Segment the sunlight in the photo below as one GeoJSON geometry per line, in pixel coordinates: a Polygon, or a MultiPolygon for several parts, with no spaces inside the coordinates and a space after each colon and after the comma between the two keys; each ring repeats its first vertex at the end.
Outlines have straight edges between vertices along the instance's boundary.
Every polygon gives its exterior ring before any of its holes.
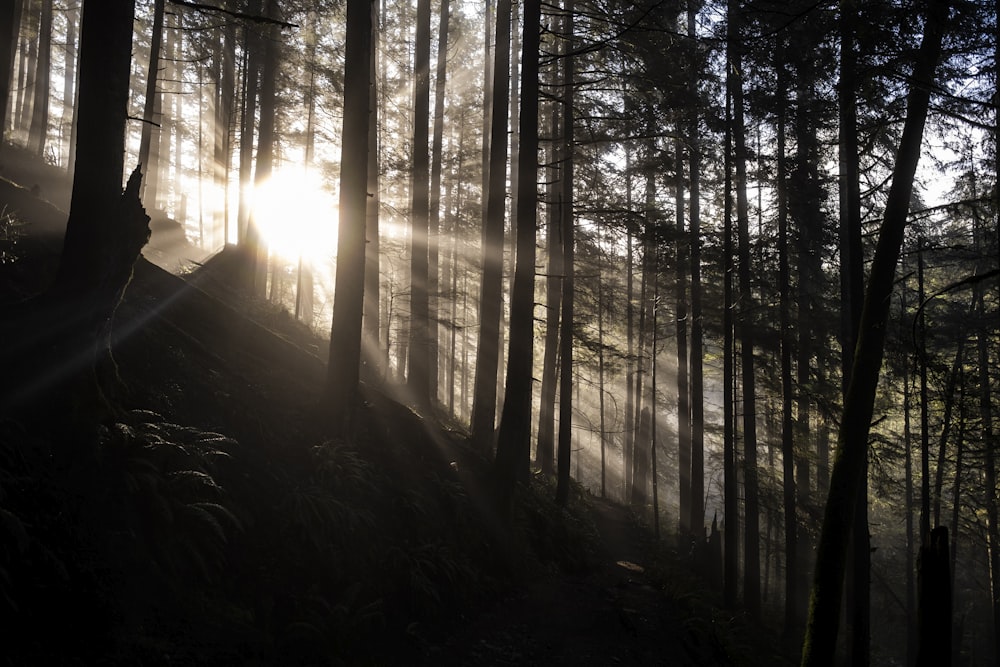
{"type": "Polygon", "coordinates": [[[335,197],[325,189],[317,174],[296,169],[279,169],[251,195],[255,221],[271,251],[290,261],[300,257],[314,265],[322,265],[335,254],[337,240],[337,210],[335,197]]]}

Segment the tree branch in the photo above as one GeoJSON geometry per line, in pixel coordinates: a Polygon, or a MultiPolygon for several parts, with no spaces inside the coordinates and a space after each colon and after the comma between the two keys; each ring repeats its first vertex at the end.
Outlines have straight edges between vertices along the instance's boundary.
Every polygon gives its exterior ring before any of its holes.
{"type": "Polygon", "coordinates": [[[167,0],[173,4],[188,7],[200,12],[216,12],[228,15],[233,17],[258,23],[271,24],[277,25],[283,28],[298,28],[299,25],[259,15],[249,14],[242,12],[230,10],[191,0],[167,0]]]}

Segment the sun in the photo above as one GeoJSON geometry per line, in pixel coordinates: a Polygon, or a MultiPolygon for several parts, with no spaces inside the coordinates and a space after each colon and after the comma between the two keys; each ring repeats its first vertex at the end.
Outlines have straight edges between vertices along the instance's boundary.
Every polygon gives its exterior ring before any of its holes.
{"type": "Polygon", "coordinates": [[[252,195],[253,217],[271,252],[289,261],[296,261],[300,258],[315,265],[323,264],[333,258],[336,251],[338,214],[336,198],[325,187],[316,173],[300,169],[277,169],[269,179],[255,188],[252,195]]]}

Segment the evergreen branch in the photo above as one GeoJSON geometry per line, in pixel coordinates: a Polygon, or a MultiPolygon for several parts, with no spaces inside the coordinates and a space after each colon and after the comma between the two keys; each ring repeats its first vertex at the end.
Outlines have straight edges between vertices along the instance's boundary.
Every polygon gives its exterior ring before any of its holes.
{"type": "Polygon", "coordinates": [[[191,0],[168,0],[173,4],[188,7],[195,10],[203,12],[217,12],[237,18],[246,20],[257,23],[271,24],[279,26],[283,28],[298,28],[299,26],[295,24],[268,17],[226,9],[191,0]]]}

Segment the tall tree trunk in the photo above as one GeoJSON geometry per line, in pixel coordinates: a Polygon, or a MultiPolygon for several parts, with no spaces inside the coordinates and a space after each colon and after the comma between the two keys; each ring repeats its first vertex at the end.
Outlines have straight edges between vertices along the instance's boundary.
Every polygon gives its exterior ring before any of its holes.
{"type": "MultiPolygon", "coordinates": [[[[606,445],[607,437],[605,415],[605,347],[604,302],[603,281],[599,275],[597,301],[598,329],[598,396],[601,472],[601,498],[607,498],[606,481],[607,464],[606,457],[606,445]]],[[[601,242],[603,235],[603,229],[599,233],[599,249],[600,273],[603,268],[603,246],[601,242]]]]}
{"type": "Polygon", "coordinates": [[[657,456],[657,424],[658,420],[657,401],[657,340],[658,330],[657,323],[659,282],[657,269],[654,273],[654,294],[652,302],[651,348],[650,393],[649,405],[651,414],[650,425],[650,474],[652,489],[652,507],[654,531],[654,540],[658,541],[660,537],[657,456]]]}
{"type": "MultiPolygon", "coordinates": [[[[18,3],[14,0],[4,0],[0,5],[0,150],[2,150],[3,143],[2,138],[6,130],[13,72],[14,56],[16,48],[19,23],[19,13],[18,3]]],[[[68,30],[68,35],[73,34],[72,25],[68,30]]],[[[69,59],[66,66],[72,67],[69,59]]]]}
{"type": "MultiPolygon", "coordinates": [[[[857,130],[857,62],[855,36],[858,10],[856,0],[841,0],[839,21],[840,41],[839,122],[840,133],[838,145],[840,216],[841,352],[842,399],[846,401],[864,294],[863,274],[861,200],[858,161],[859,152],[857,130]]],[[[853,544],[849,575],[848,603],[850,610],[850,651],[852,666],[865,667],[870,663],[870,542],[868,518],[867,456],[859,489],[852,536],[853,544]]],[[[820,481],[819,467],[826,468],[822,459],[818,467],[817,486],[821,494],[829,481],[820,481]]]]}
{"type": "Polygon", "coordinates": [[[626,249],[626,343],[627,347],[625,365],[626,397],[623,436],[622,440],[623,458],[623,501],[628,502],[632,491],[633,448],[636,428],[635,415],[636,396],[634,392],[636,368],[634,337],[634,321],[635,317],[633,300],[634,290],[634,223],[633,218],[631,149],[626,145],[625,150],[626,207],[625,235],[626,249]]]}
{"type": "Polygon", "coordinates": [[[779,283],[780,370],[782,403],[781,416],[782,479],[785,535],[785,597],[784,636],[788,642],[799,641],[805,611],[800,603],[802,599],[799,589],[800,565],[799,561],[797,499],[795,473],[795,427],[793,411],[792,354],[794,343],[790,314],[791,300],[789,249],[786,137],[787,102],[788,89],[785,59],[786,43],[783,36],[778,36],[775,61],[777,72],[777,157],[776,176],[778,229],[779,283]]]}
{"type": "MultiPolygon", "coordinates": [[[[733,311],[733,288],[734,262],[733,258],[732,183],[732,85],[727,85],[726,90],[724,168],[724,219],[723,262],[724,266],[723,365],[723,411],[724,415],[723,436],[723,479],[724,513],[723,600],[726,607],[733,610],[736,606],[738,597],[739,558],[739,520],[735,441],[734,384],[735,373],[733,311]]],[[[729,39],[727,49],[732,48],[733,40],[729,39]]]]}
{"type": "Polygon", "coordinates": [[[439,285],[440,201],[443,142],[444,109],[450,4],[449,0],[441,0],[436,66],[434,121],[432,144],[432,162],[429,206],[428,255],[429,331],[428,342],[428,384],[431,389],[431,397],[436,396],[438,389],[439,341],[440,329],[437,308],[440,289],[439,285]]]}
{"type": "Polygon", "coordinates": [[[478,336],[476,372],[473,394],[472,437],[481,447],[492,447],[496,417],[497,377],[499,350],[499,329],[502,306],[504,213],[506,196],[507,126],[509,99],[508,81],[510,61],[511,0],[498,0],[492,91],[491,134],[489,144],[489,183],[486,191],[486,218],[483,231],[483,248],[479,331],[478,336]]]}
{"type": "Polygon", "coordinates": [[[676,283],[675,287],[676,309],[675,315],[676,355],[678,434],[679,502],[680,533],[685,536],[691,535],[694,527],[690,524],[691,514],[691,459],[692,455],[687,333],[688,320],[687,299],[687,289],[689,238],[684,231],[684,162],[681,142],[678,138],[675,142],[676,161],[675,186],[675,210],[677,230],[676,253],[676,283]]]}
{"type": "Polygon", "coordinates": [[[927,371],[926,331],[925,308],[922,307],[926,298],[924,274],[924,256],[925,242],[922,236],[918,240],[917,256],[918,264],[917,276],[918,282],[918,301],[917,326],[917,346],[919,382],[921,441],[921,499],[919,520],[920,530],[919,540],[921,545],[926,545],[930,537],[930,460],[929,415],[927,371]]]}
{"type": "Polygon", "coordinates": [[[51,45],[53,14],[52,0],[41,0],[38,41],[38,53],[36,65],[34,96],[29,134],[29,148],[37,157],[44,157],[46,141],[48,132],[51,53],[51,45]]]}
{"type": "Polygon", "coordinates": [[[949,9],[948,0],[930,0],[923,39],[914,64],[911,87],[907,101],[907,112],[877,246],[869,277],[847,399],[845,403],[817,555],[816,568],[802,657],[804,667],[832,665],[839,625],[841,599],[847,548],[853,524],[859,488],[868,452],[868,437],[884,349],[885,328],[896,267],[902,243],[932,84],[949,9]]]}
{"type": "MultiPolygon", "coordinates": [[[[252,186],[253,151],[255,122],[256,116],[262,54],[261,36],[256,26],[244,26],[244,51],[247,53],[242,85],[243,95],[241,111],[239,165],[240,191],[237,218],[237,242],[247,254],[251,252],[247,244],[255,244],[259,235],[258,230],[250,228],[250,194],[252,186]]],[[[252,0],[249,10],[260,12],[262,5],[262,0],[252,0]]],[[[175,151],[177,162],[180,163],[180,151],[175,151]]],[[[181,116],[175,110],[175,119],[180,120],[181,116]]],[[[177,96],[178,104],[182,96],[177,96]]]]}
{"type": "Polygon", "coordinates": [[[19,81],[15,129],[22,139],[26,133],[30,122],[30,112],[34,94],[37,63],[38,45],[37,41],[40,18],[38,7],[41,0],[25,0],[24,12],[28,16],[21,37],[21,60],[19,66],[19,81]]]}
{"type": "MultiPolygon", "coordinates": [[[[703,369],[703,339],[701,273],[700,186],[701,173],[698,104],[691,104],[688,134],[688,146],[690,165],[689,203],[691,279],[691,308],[690,312],[691,328],[690,352],[691,434],[691,516],[689,520],[690,529],[701,539],[704,534],[704,392],[703,369]]],[[[699,1],[688,1],[687,32],[689,39],[695,39],[697,35],[696,25],[699,1]]],[[[692,101],[698,99],[698,76],[691,76],[687,87],[692,101]]]]}
{"type": "MultiPolygon", "coordinates": [[[[916,624],[916,588],[914,558],[916,542],[913,521],[914,506],[913,493],[912,432],[910,416],[911,408],[911,390],[910,367],[912,361],[907,354],[903,369],[904,475],[905,549],[905,557],[904,561],[906,588],[906,666],[915,665],[917,645],[916,624]]],[[[905,295],[906,295],[905,283],[901,292],[902,296],[901,320],[905,320],[907,311],[905,295]]]]}
{"type": "MultiPolygon", "coordinates": [[[[379,235],[381,198],[380,193],[380,151],[379,98],[383,89],[384,77],[380,77],[379,55],[381,28],[378,2],[371,2],[371,36],[369,48],[369,120],[367,142],[368,159],[366,179],[367,183],[366,230],[363,313],[364,340],[368,343],[362,347],[362,365],[367,370],[366,377],[380,379],[388,366],[378,352],[380,339],[380,239],[379,235]]],[[[386,332],[386,346],[390,336],[386,332]]]]}
{"type": "Polygon", "coordinates": [[[366,211],[367,199],[369,116],[369,85],[373,13],[372,0],[347,0],[347,42],[345,46],[345,65],[344,110],[338,236],[338,255],[326,390],[331,422],[334,429],[347,433],[352,430],[358,400],[364,296],[366,211]]]}
{"type": "MultiPolygon", "coordinates": [[[[519,155],[518,208],[516,212],[516,267],[513,279],[509,336],[509,349],[503,411],[499,428],[495,466],[499,493],[498,498],[504,511],[509,507],[515,483],[528,481],[529,473],[533,358],[535,245],[537,197],[537,175],[540,21],[540,0],[525,0],[522,67],[520,129],[522,140],[519,155]]],[[[570,190],[569,208],[572,203],[570,190]]]]}
{"type": "Polygon", "coordinates": [[[109,214],[121,194],[124,165],[125,139],[134,0],[86,0],[83,9],[80,70],[81,77],[80,122],[85,131],[79,135],[71,204],[62,254],[56,280],[57,289],[86,291],[88,284],[96,281],[102,268],[100,256],[114,231],[110,226],[109,214]]]}
{"type": "Polygon", "coordinates": [[[729,26],[730,44],[730,67],[727,81],[732,90],[734,154],[736,178],[735,184],[737,204],[739,271],[739,295],[741,306],[738,322],[741,350],[743,434],[744,450],[745,537],[744,568],[744,605],[751,618],[760,618],[760,596],[759,516],[756,420],[756,396],[753,357],[753,331],[752,315],[754,309],[750,278],[750,249],[746,167],[747,155],[745,135],[741,45],[738,41],[742,24],[741,12],[737,0],[729,0],[729,26]]]}
{"type": "MultiPolygon", "coordinates": [[[[264,39],[263,58],[260,77],[259,122],[254,180],[254,188],[260,188],[272,175],[276,137],[275,129],[276,113],[276,81],[280,64],[279,46],[280,36],[274,26],[268,26],[264,39]]],[[[257,298],[264,298],[266,294],[268,261],[268,248],[255,219],[255,212],[251,211],[246,241],[246,272],[245,285],[257,298]]],[[[278,11],[277,0],[265,0],[264,15],[275,19],[278,11]]]]}
{"type": "MultiPolygon", "coordinates": [[[[62,164],[68,168],[73,168],[68,159],[70,152],[69,145],[72,134],[72,127],[73,109],[75,102],[77,75],[76,71],[78,18],[79,8],[73,7],[65,10],[64,14],[66,22],[66,40],[64,52],[64,75],[60,134],[61,140],[59,155],[62,164]]],[[[0,112],[6,109],[6,95],[0,101],[0,112]]],[[[9,66],[5,67],[0,61],[0,72],[8,72],[9,66]]],[[[0,117],[0,128],[4,128],[4,119],[0,117]]],[[[4,53],[0,45],[0,56],[4,53]]]]}
{"type": "MultiPolygon", "coordinates": [[[[947,446],[951,425],[959,378],[963,362],[965,337],[959,339],[954,360],[948,376],[944,396],[944,407],[942,421],[942,428],[938,443],[937,463],[933,495],[932,519],[934,527],[941,525],[941,504],[944,480],[944,470],[946,466],[947,446]]],[[[955,527],[952,526],[952,542],[955,537],[955,527]]],[[[975,305],[970,310],[974,313],[975,305]]]]}
{"type": "Polygon", "coordinates": [[[995,317],[988,319],[985,307],[984,289],[978,284],[976,297],[982,329],[977,332],[977,342],[979,385],[979,411],[981,422],[981,440],[985,452],[984,501],[987,517],[987,548],[990,576],[990,600],[991,598],[994,661],[1000,657],[1000,511],[998,511],[996,458],[993,425],[992,389],[990,383],[989,326],[987,322],[995,322],[995,317]]]}
{"type": "MultiPolygon", "coordinates": [[[[62,436],[56,444],[68,447],[59,453],[70,463],[93,462],[96,424],[108,414],[108,390],[114,389],[114,376],[105,370],[111,354],[110,330],[112,317],[131,276],[132,267],[149,234],[148,221],[138,201],[138,173],[134,173],[124,196],[122,189],[134,0],[89,0],[84,4],[81,49],[80,119],[86,129],[80,136],[69,214],[56,277],[47,293],[38,298],[60,316],[56,325],[49,323],[42,329],[19,327],[20,332],[31,331],[32,345],[42,353],[40,360],[28,355],[31,374],[25,388],[18,373],[3,374],[17,394],[0,396],[0,403],[7,405],[35,391],[48,392],[47,403],[64,412],[55,428],[62,436]]],[[[14,365],[23,364],[22,359],[13,359],[14,365]]]]}
{"type": "Polygon", "coordinates": [[[430,0],[418,0],[417,4],[414,67],[415,90],[413,144],[413,181],[411,214],[410,333],[407,382],[412,400],[421,408],[431,405],[433,393],[429,383],[429,357],[430,333],[429,304],[429,157],[428,146],[430,75],[430,0]]]}
{"type": "MultiPolygon", "coordinates": [[[[574,57],[570,56],[563,59],[563,152],[561,189],[562,211],[563,271],[565,275],[562,284],[560,335],[560,390],[556,503],[564,507],[568,503],[572,444],[573,376],[574,306],[575,271],[574,172],[575,146],[573,101],[574,97],[575,65],[574,57]]],[[[564,0],[566,53],[572,55],[574,48],[574,22],[575,0],[564,0]]]]}
{"type": "MultiPolygon", "coordinates": [[[[154,0],[154,17],[150,42],[150,51],[146,83],[138,160],[146,181],[143,192],[148,184],[150,174],[157,168],[157,164],[151,162],[153,131],[153,123],[159,123],[160,119],[155,117],[154,112],[158,95],[157,88],[159,73],[160,50],[162,38],[165,0],[154,0]]],[[[144,202],[148,207],[155,208],[155,200],[149,199],[144,202]]]]}
{"type": "Polygon", "coordinates": [[[562,157],[561,147],[557,147],[558,126],[558,107],[553,103],[551,121],[551,140],[549,155],[549,193],[550,201],[547,207],[546,260],[546,320],[536,453],[536,463],[545,475],[555,474],[555,400],[558,381],[557,374],[557,360],[559,336],[559,316],[563,271],[564,273],[560,210],[556,189],[559,176],[557,163],[562,157]]]}
{"type": "MultiPolygon", "coordinates": [[[[212,172],[216,195],[215,199],[214,224],[215,230],[223,230],[223,245],[229,241],[229,178],[231,155],[231,142],[235,88],[235,55],[236,41],[235,24],[228,21],[221,32],[219,42],[219,51],[216,55],[215,64],[217,70],[214,124],[213,161],[212,172]]],[[[226,6],[231,6],[233,0],[227,0],[226,6]]]]}

